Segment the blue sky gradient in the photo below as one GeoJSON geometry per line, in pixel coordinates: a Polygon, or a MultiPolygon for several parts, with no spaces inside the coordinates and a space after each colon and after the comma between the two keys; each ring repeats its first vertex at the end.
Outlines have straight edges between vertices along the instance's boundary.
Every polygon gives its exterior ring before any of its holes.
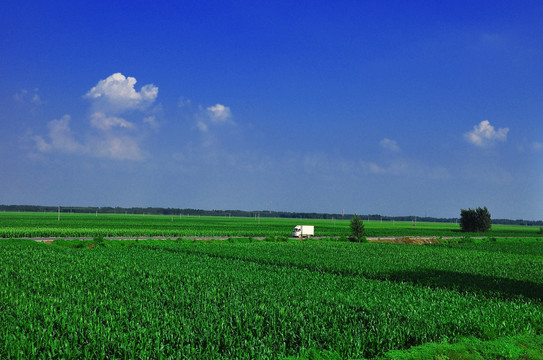
{"type": "Polygon", "coordinates": [[[268,210],[372,214],[458,217],[461,209],[486,205],[494,218],[543,220],[543,26],[543,2],[456,1],[452,2],[352,1],[298,3],[280,2],[213,1],[55,2],[8,0],[0,14],[0,146],[0,203],[73,206],[149,206],[210,209],[268,210]]]}

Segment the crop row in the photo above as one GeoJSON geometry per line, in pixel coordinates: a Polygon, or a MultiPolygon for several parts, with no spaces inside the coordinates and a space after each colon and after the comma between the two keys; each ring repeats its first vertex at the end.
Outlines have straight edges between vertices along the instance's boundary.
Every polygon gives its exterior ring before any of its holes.
{"type": "Polygon", "coordinates": [[[355,243],[317,241],[309,246],[299,242],[280,243],[275,245],[266,242],[236,243],[226,246],[219,242],[189,242],[183,241],[174,243],[175,248],[182,252],[274,265],[328,272],[334,274],[349,276],[362,276],[366,278],[404,282],[435,287],[443,287],[468,292],[476,291],[495,294],[501,297],[522,295],[534,299],[543,299],[543,245],[538,242],[493,243],[414,246],[409,246],[394,244],[373,244],[369,246],[361,246],[355,243]]]}
{"type": "Polygon", "coordinates": [[[456,283],[452,287],[440,282],[422,284],[391,276],[399,271],[411,272],[415,269],[430,271],[446,260],[449,271],[457,264],[460,273],[510,281],[509,287],[496,286],[496,292],[513,291],[524,281],[541,288],[541,249],[528,247],[523,253],[515,254],[506,248],[478,247],[403,247],[423,251],[420,255],[398,246],[372,244],[368,246],[345,243],[301,242],[274,243],[258,242],[243,244],[174,241],[158,242],[142,241],[121,243],[128,246],[98,246],[91,248],[74,249],[22,241],[0,241],[0,329],[0,358],[20,357],[67,358],[221,358],[258,359],[294,356],[307,349],[330,350],[343,357],[373,357],[391,349],[399,349],[434,341],[453,341],[467,335],[489,340],[500,336],[543,333],[543,300],[519,287],[516,294],[508,293],[504,296],[488,291],[469,291],[469,284],[456,283]],[[421,268],[414,262],[432,256],[438,258],[421,268]],[[502,273],[502,261],[512,258],[502,273]]]}

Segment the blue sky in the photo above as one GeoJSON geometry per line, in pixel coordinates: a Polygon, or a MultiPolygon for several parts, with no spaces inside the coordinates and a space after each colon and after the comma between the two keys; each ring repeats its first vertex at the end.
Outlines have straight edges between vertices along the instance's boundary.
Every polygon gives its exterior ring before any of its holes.
{"type": "Polygon", "coordinates": [[[538,1],[509,2],[491,1],[417,2],[395,1],[315,1],[308,4],[285,2],[207,1],[59,2],[8,0],[0,14],[0,199],[0,203],[75,206],[147,206],[210,209],[269,210],[371,214],[458,217],[461,209],[486,205],[494,218],[543,220],[543,26],[543,4],[538,1]]]}

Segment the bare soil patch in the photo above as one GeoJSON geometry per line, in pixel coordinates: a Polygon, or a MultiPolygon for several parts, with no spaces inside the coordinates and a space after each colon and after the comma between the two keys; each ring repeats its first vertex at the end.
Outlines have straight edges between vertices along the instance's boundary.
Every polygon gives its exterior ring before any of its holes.
{"type": "Polygon", "coordinates": [[[417,245],[430,244],[440,243],[439,238],[435,237],[372,237],[367,239],[371,242],[385,243],[406,244],[413,244],[417,245]]]}

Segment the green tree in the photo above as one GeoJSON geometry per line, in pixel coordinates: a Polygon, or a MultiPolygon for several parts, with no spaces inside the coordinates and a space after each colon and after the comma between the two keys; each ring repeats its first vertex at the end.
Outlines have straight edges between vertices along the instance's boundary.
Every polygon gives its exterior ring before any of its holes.
{"type": "Polygon", "coordinates": [[[492,222],[491,220],[491,216],[486,206],[483,208],[479,207],[476,209],[461,209],[461,217],[460,222],[461,228],[463,232],[486,232],[490,230],[492,222]]]}
{"type": "Polygon", "coordinates": [[[353,217],[351,220],[350,226],[351,230],[351,239],[355,241],[362,242],[367,242],[367,240],[365,236],[366,235],[363,222],[360,219],[355,213],[353,217]]]}

